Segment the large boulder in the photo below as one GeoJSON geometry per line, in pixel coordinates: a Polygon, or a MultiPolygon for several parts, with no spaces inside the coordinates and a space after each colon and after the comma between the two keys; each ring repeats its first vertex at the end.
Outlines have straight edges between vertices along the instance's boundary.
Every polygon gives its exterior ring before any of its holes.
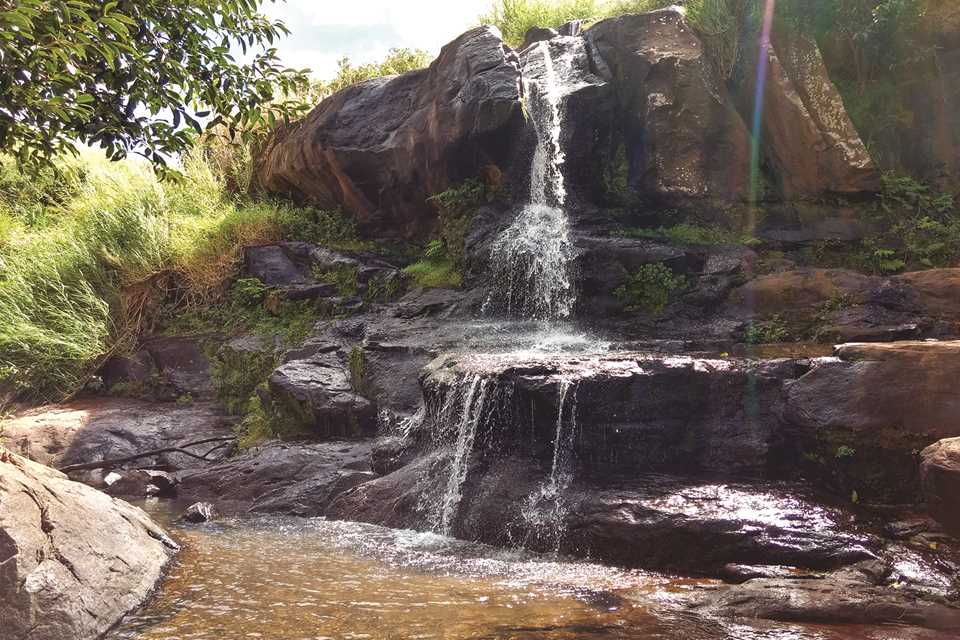
{"type": "Polygon", "coordinates": [[[99,637],[150,595],[177,546],[143,511],[68,479],[60,473],[0,449],[0,618],[3,622],[3,637],[13,640],[92,640],[99,637]]]}
{"type": "Polygon", "coordinates": [[[847,487],[870,499],[911,500],[919,494],[917,452],[938,440],[960,435],[960,398],[955,391],[960,369],[960,342],[896,342],[888,343],[842,345],[836,348],[836,357],[819,360],[812,370],[787,387],[786,419],[796,430],[799,448],[807,447],[809,457],[826,462],[834,471],[845,474],[847,487]]]}
{"type": "MultiPolygon", "coordinates": [[[[178,447],[193,442],[216,438],[228,439],[233,435],[231,420],[215,404],[202,402],[185,404],[175,403],[154,403],[122,398],[92,398],[27,410],[6,421],[0,434],[0,445],[42,464],[55,467],[133,456],[148,451],[178,447]]],[[[168,452],[122,464],[116,468],[159,468],[175,470],[193,467],[206,463],[180,453],[168,452]]],[[[227,452],[222,449],[209,457],[214,460],[224,457],[227,452]]],[[[200,448],[199,453],[205,453],[214,447],[216,442],[200,448]]]]}
{"type": "Polygon", "coordinates": [[[368,441],[309,444],[272,442],[216,464],[182,473],[177,491],[182,500],[212,502],[223,512],[242,512],[277,513],[307,517],[321,515],[330,501],[343,492],[374,477],[370,469],[372,443],[368,441]]]}
{"type": "Polygon", "coordinates": [[[356,438],[375,434],[377,427],[377,412],[376,405],[358,392],[355,387],[352,374],[334,353],[325,353],[301,360],[294,360],[281,365],[270,376],[268,382],[269,401],[278,418],[292,428],[304,430],[319,439],[356,438]]]}
{"type": "Polygon", "coordinates": [[[749,133],[722,84],[714,80],[701,42],[684,19],[682,10],[676,7],[647,13],[626,15],[602,21],[589,29],[585,35],[596,54],[594,61],[602,78],[615,86],[618,102],[617,123],[608,133],[612,148],[621,137],[629,183],[633,189],[643,194],[670,200],[697,198],[733,200],[746,195],[749,169],[749,133]]]}
{"type": "Polygon", "coordinates": [[[766,68],[767,74],[763,96],[762,115],[764,148],[784,195],[789,198],[816,197],[828,192],[849,193],[878,191],[880,187],[879,175],[864,144],[847,113],[840,95],[830,78],[816,42],[804,35],[777,32],[770,47],[756,49],[757,53],[742,66],[738,88],[738,100],[745,117],[753,121],[758,78],[755,70],[766,68]],[[766,55],[765,64],[758,63],[756,55],[766,55]]]}
{"type": "Polygon", "coordinates": [[[495,27],[479,27],[464,34],[446,46],[430,68],[394,77],[378,78],[354,85],[324,101],[301,122],[279,128],[256,157],[254,184],[264,191],[287,194],[331,207],[341,206],[359,219],[365,227],[382,235],[426,237],[434,225],[435,212],[425,200],[455,183],[477,175],[482,167],[492,164],[505,168],[510,161],[512,132],[523,126],[518,59],[503,43],[495,27]]]}
{"type": "MultiPolygon", "coordinates": [[[[942,440],[928,447],[921,452],[921,472],[923,491],[928,511],[954,534],[960,535],[960,436],[942,440]]],[[[960,426],[955,432],[960,433],[960,426]]]]}

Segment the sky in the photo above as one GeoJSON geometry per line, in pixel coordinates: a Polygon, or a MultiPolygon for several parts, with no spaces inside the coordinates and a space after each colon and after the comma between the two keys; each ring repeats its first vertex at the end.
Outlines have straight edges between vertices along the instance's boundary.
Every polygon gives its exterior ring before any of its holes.
{"type": "Polygon", "coordinates": [[[442,46],[476,24],[477,17],[489,9],[492,0],[287,0],[278,2],[265,1],[260,10],[269,16],[283,20],[293,34],[276,44],[285,65],[295,68],[312,68],[314,76],[321,79],[332,78],[336,72],[338,60],[346,55],[357,64],[381,60],[391,48],[419,48],[436,54],[442,46]]]}

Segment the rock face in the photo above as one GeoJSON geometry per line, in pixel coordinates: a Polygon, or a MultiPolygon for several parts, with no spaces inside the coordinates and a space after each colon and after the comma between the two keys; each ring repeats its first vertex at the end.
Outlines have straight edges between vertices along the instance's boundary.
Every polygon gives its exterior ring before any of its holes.
{"type": "Polygon", "coordinates": [[[836,349],[837,357],[818,361],[811,371],[788,386],[785,418],[795,431],[795,437],[812,451],[821,451],[824,459],[833,459],[846,478],[842,483],[870,499],[911,501],[918,495],[918,464],[916,452],[939,439],[960,434],[956,420],[960,407],[960,402],[953,390],[960,371],[960,342],[898,342],[894,343],[842,345],[836,349]]]}
{"type": "Polygon", "coordinates": [[[140,510],[68,479],[60,473],[0,449],[0,618],[4,624],[3,636],[12,640],[93,640],[101,636],[125,614],[143,602],[152,591],[176,547],[175,543],[140,510]]]}
{"type": "Polygon", "coordinates": [[[571,452],[584,472],[605,474],[685,471],[690,472],[762,473],[767,467],[769,453],[776,436],[783,383],[804,373],[804,365],[790,361],[752,362],[667,355],[620,353],[602,358],[567,356],[517,357],[476,354],[458,360],[456,356],[435,360],[425,371],[423,383],[427,414],[437,415],[468,392],[469,382],[482,375],[491,383],[487,401],[491,408],[485,426],[496,433],[478,432],[476,438],[507,443],[513,452],[523,451],[545,462],[553,458],[558,435],[558,410],[565,412],[562,428],[577,431],[571,452]]]}
{"type": "MultiPolygon", "coordinates": [[[[830,78],[816,43],[804,36],[777,32],[770,47],[765,50],[767,71],[762,118],[766,154],[773,165],[783,193],[787,198],[816,197],[828,192],[841,193],[874,192],[880,189],[879,174],[847,113],[839,93],[830,78]]],[[[741,71],[742,78],[738,85],[738,100],[746,119],[753,122],[758,62],[755,56],[749,59],[741,71]]]]}
{"type": "MultiPolygon", "coordinates": [[[[189,404],[155,403],[119,398],[95,398],[26,411],[5,422],[0,443],[7,448],[44,465],[56,467],[129,456],[152,450],[172,447],[209,438],[228,437],[232,435],[232,422],[213,404],[201,402],[189,404]]],[[[178,453],[166,453],[119,468],[138,468],[149,467],[175,470],[192,467],[204,463],[178,453]]],[[[227,454],[223,451],[211,456],[217,460],[227,454]]]]}
{"type": "MultiPolygon", "coordinates": [[[[536,126],[524,120],[522,103],[532,83],[564,85],[562,144],[568,188],[575,199],[597,203],[616,197],[637,197],[661,205],[700,211],[708,203],[706,214],[730,223],[729,206],[743,201],[748,194],[753,73],[731,83],[717,76],[701,42],[677,7],[605,20],[583,31],[577,22],[558,29],[532,29],[519,54],[508,50],[493,27],[476,28],[447,45],[429,69],[360,83],[328,98],[300,123],[278,127],[256,158],[255,188],[346,210],[376,235],[427,238],[437,225],[437,212],[427,199],[464,180],[483,175],[493,165],[508,181],[516,201],[524,191],[536,126]],[[555,78],[545,65],[520,65],[545,43],[562,70],[555,78]],[[740,93],[740,111],[728,85],[740,93]]],[[[815,197],[829,192],[852,193],[876,190],[879,178],[826,70],[815,43],[781,35],[769,52],[765,141],[770,164],[786,198],[815,197]]],[[[262,249],[259,256],[278,270],[263,277],[301,278],[274,249],[262,249]]]]}
{"type": "Polygon", "coordinates": [[[754,579],[740,585],[702,592],[696,595],[687,606],[692,612],[708,612],[727,617],[759,618],[789,622],[837,624],[871,624],[910,625],[947,631],[960,629],[960,609],[945,603],[922,599],[886,586],[873,579],[869,567],[865,565],[849,568],[818,579],[774,578],[754,579]]]}
{"type": "Polygon", "coordinates": [[[960,398],[953,391],[960,369],[960,342],[898,342],[871,344],[846,344],[836,348],[837,358],[820,362],[807,374],[791,385],[788,392],[787,416],[795,424],[817,430],[844,429],[860,433],[869,433],[868,440],[881,444],[886,432],[919,439],[939,439],[960,433],[957,417],[960,413],[960,398]]]}
{"type": "Polygon", "coordinates": [[[309,199],[330,207],[343,206],[365,226],[384,235],[425,237],[433,225],[435,216],[425,199],[464,179],[475,177],[483,165],[494,164],[504,168],[509,164],[511,135],[522,123],[519,81],[520,75],[516,57],[506,49],[496,29],[483,26],[468,32],[446,46],[430,68],[396,77],[375,79],[355,85],[329,98],[301,122],[280,128],[257,157],[254,180],[260,189],[309,199]]]}
{"type": "Polygon", "coordinates": [[[848,270],[807,268],[789,270],[758,277],[732,291],[722,312],[726,317],[740,321],[761,321],[779,315],[795,336],[829,337],[839,341],[874,341],[929,337],[950,337],[958,335],[960,311],[960,268],[934,269],[889,277],[869,276],[848,270]]]}
{"type": "Polygon", "coordinates": [[[362,437],[375,434],[377,425],[377,412],[374,404],[356,391],[351,380],[350,373],[333,354],[321,354],[308,359],[291,361],[282,365],[271,374],[268,382],[270,400],[274,409],[283,419],[308,431],[316,438],[321,439],[362,437]]]}
{"type": "Polygon", "coordinates": [[[598,55],[595,61],[602,77],[616,87],[619,120],[609,134],[611,143],[622,135],[630,185],[639,192],[668,199],[687,198],[713,198],[724,201],[738,198],[746,193],[749,158],[749,134],[723,87],[712,81],[702,44],[686,23],[680,10],[672,9],[628,15],[601,21],[584,34],[598,55]]]}
{"type": "Polygon", "coordinates": [[[373,478],[370,468],[372,442],[335,442],[318,444],[296,443],[271,443],[214,465],[181,474],[178,493],[183,500],[215,502],[220,511],[271,513],[309,517],[322,515],[328,503],[340,493],[373,478]]]}
{"type": "MultiPolygon", "coordinates": [[[[941,440],[923,450],[921,454],[922,460],[921,471],[923,491],[929,512],[955,535],[960,535],[960,437],[941,440]]],[[[954,431],[960,434],[960,426],[954,431]]]]}

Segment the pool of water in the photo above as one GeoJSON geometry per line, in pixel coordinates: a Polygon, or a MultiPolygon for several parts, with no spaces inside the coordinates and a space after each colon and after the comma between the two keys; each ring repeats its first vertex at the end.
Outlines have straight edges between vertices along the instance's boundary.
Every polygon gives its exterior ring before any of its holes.
{"type": "Polygon", "coordinates": [[[185,546],[156,595],[142,610],[130,616],[107,637],[111,640],[235,640],[254,638],[273,640],[371,639],[546,639],[641,638],[673,640],[893,640],[935,637],[898,628],[826,628],[764,623],[743,624],[695,617],[678,606],[685,591],[712,587],[710,581],[694,581],[467,543],[432,534],[392,530],[364,524],[267,517],[228,519],[196,527],[170,524],[164,503],[143,505],[185,546]]]}

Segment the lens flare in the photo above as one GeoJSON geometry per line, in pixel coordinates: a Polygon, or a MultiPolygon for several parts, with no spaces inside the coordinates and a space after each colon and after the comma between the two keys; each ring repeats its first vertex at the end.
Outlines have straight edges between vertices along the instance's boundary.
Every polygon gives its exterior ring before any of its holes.
{"type": "Polygon", "coordinates": [[[756,208],[760,175],[760,155],[765,93],[769,58],[770,40],[775,10],[776,0],[766,0],[760,37],[754,101],[750,167],[750,188],[749,195],[752,212],[756,208]]]}

